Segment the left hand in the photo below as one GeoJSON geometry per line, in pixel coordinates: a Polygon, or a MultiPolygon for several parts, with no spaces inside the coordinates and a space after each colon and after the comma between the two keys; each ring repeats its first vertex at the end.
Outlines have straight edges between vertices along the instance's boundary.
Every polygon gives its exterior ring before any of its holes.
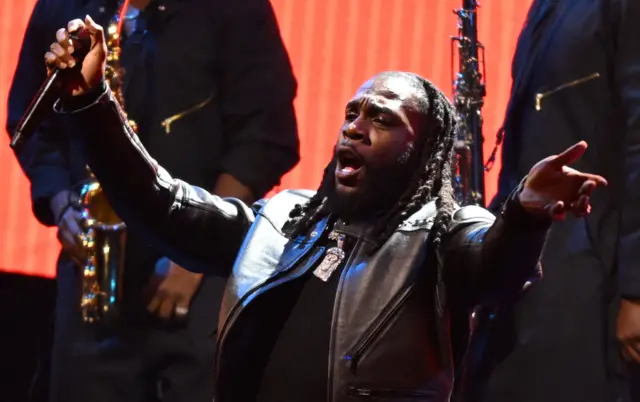
{"type": "Polygon", "coordinates": [[[188,313],[191,301],[198,289],[202,278],[202,274],[193,273],[164,258],[158,264],[169,264],[165,274],[157,269],[150,283],[153,292],[153,296],[147,307],[148,311],[162,319],[167,320],[175,319],[180,320],[185,320],[188,313]]]}
{"type": "Polygon", "coordinates": [[[616,335],[618,340],[621,344],[623,357],[628,361],[633,363],[640,364],[640,301],[636,300],[629,300],[622,298],[620,305],[617,320],[616,335]]]}
{"type": "Polygon", "coordinates": [[[565,218],[567,212],[572,212],[575,216],[580,217],[589,214],[591,209],[590,196],[595,188],[607,185],[607,181],[602,177],[598,175],[583,173],[567,166],[580,158],[587,149],[587,142],[581,141],[558,155],[553,155],[542,160],[532,167],[525,182],[524,187],[519,196],[520,203],[530,214],[541,217],[549,217],[555,220],[561,220],[565,218]]]}

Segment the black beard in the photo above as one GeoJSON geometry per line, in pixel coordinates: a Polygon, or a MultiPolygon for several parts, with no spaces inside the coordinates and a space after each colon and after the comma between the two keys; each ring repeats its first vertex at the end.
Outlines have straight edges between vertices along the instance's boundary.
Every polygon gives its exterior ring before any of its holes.
{"type": "Polygon", "coordinates": [[[335,192],[335,177],[331,177],[334,184],[328,192],[327,200],[329,209],[332,213],[344,220],[359,220],[376,218],[385,214],[402,196],[407,190],[411,184],[415,169],[411,168],[409,164],[400,164],[391,168],[367,168],[366,176],[361,188],[351,194],[345,195],[335,192]]]}

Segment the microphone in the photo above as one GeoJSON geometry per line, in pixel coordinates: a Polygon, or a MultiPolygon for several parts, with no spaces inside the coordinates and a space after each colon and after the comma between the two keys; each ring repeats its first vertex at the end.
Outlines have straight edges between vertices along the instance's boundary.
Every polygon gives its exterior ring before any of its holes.
{"type": "MultiPolygon", "coordinates": [[[[27,139],[33,135],[37,128],[44,119],[51,115],[55,101],[59,98],[60,79],[62,75],[69,72],[55,68],[43,83],[18,123],[16,128],[13,133],[10,143],[12,149],[19,151],[27,139]]],[[[91,39],[85,35],[81,38],[75,33],[70,35],[70,39],[73,41],[74,49],[74,57],[77,62],[77,67],[79,70],[82,61],[90,49],[91,45],[91,39]]]]}

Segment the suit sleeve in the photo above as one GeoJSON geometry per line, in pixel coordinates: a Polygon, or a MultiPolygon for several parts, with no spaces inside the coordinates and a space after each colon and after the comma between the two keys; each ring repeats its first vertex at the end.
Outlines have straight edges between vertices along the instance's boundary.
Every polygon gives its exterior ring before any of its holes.
{"type": "Polygon", "coordinates": [[[296,84],[287,52],[282,41],[274,13],[268,0],[246,0],[242,1],[227,1],[223,12],[219,14],[219,44],[221,51],[221,75],[219,79],[221,90],[220,94],[224,128],[225,152],[220,162],[222,171],[230,174],[252,190],[256,196],[260,197],[280,182],[281,177],[299,161],[299,143],[293,103],[296,93],[296,84]]]}
{"type": "MultiPolygon", "coordinates": [[[[70,187],[70,176],[68,162],[68,139],[60,129],[53,117],[42,123],[36,132],[25,144],[21,151],[16,155],[22,169],[30,181],[32,206],[34,214],[39,221],[46,225],[56,225],[49,206],[49,200],[57,193],[70,187]]],[[[47,75],[43,57],[49,45],[55,38],[55,29],[47,23],[51,8],[46,1],[40,0],[36,4],[29,21],[21,49],[18,63],[11,87],[8,100],[8,117],[6,123],[7,132],[11,135],[30,102],[47,75]]]]}
{"type": "Polygon", "coordinates": [[[622,0],[618,3],[620,7],[614,15],[617,21],[614,40],[616,49],[616,54],[613,65],[616,84],[619,91],[621,104],[621,111],[624,115],[624,169],[625,187],[621,195],[622,209],[617,256],[619,269],[619,287],[622,296],[628,298],[640,298],[640,43],[638,39],[640,35],[640,2],[633,0],[622,0]]]}

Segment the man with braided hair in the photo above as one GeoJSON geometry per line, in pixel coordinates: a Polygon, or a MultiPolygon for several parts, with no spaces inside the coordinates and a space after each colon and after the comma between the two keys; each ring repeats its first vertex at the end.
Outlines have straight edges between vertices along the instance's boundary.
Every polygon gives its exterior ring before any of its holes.
{"type": "MultiPolygon", "coordinates": [[[[414,74],[398,72],[381,73],[365,83],[348,103],[334,152],[318,191],[289,190],[249,207],[238,200],[221,198],[172,177],[149,156],[127,124],[115,100],[103,82],[105,51],[101,29],[89,17],[69,23],[68,31],[89,32],[93,45],[81,67],[70,71],[56,110],[85,132],[82,139],[89,163],[118,213],[131,226],[145,232],[153,244],[182,266],[229,277],[220,313],[217,346],[217,402],[259,401],[282,402],[346,401],[361,397],[394,400],[448,401],[453,382],[452,350],[465,346],[452,343],[449,333],[451,314],[477,304],[499,305],[513,300],[527,280],[536,275],[537,263],[551,223],[569,213],[584,215],[590,212],[589,196],[596,187],[607,184],[603,177],[579,172],[567,167],[587,150],[584,141],[539,162],[512,195],[497,219],[480,207],[458,208],[453,201],[450,166],[455,126],[454,110],[441,92],[429,82],[414,74]]],[[[74,60],[67,30],[61,29],[46,58],[48,65],[65,69],[74,60]]]]}

